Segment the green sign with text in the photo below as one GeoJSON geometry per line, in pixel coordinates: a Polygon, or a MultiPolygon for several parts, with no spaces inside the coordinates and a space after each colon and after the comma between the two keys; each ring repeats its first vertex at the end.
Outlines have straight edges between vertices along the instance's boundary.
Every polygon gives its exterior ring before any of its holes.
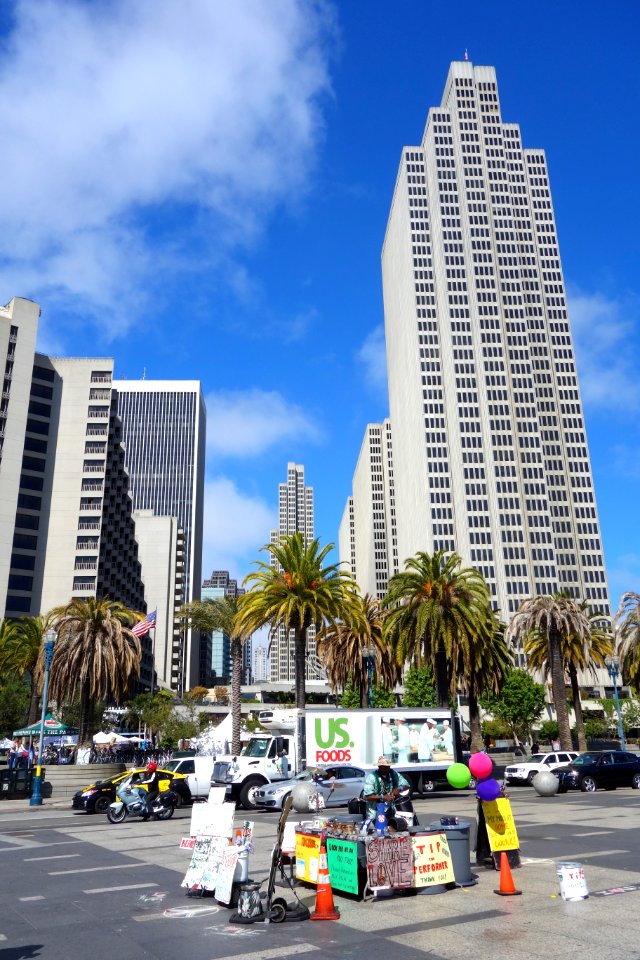
{"type": "Polygon", "coordinates": [[[358,875],[357,842],[332,838],[327,838],[327,859],[331,885],[335,888],[347,893],[358,894],[358,875]]]}

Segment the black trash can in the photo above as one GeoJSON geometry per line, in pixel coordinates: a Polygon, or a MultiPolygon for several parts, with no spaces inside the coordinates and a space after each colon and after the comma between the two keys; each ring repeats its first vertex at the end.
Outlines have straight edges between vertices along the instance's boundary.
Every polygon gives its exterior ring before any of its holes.
{"type": "Polygon", "coordinates": [[[0,771],[0,796],[8,796],[10,792],[11,786],[11,778],[12,770],[7,768],[0,771]]]}
{"type": "Polygon", "coordinates": [[[462,821],[456,824],[444,825],[438,820],[430,823],[429,829],[435,832],[440,832],[446,835],[450,851],[456,885],[463,887],[476,884],[477,880],[471,873],[470,862],[470,833],[471,823],[467,821],[462,821]]]}

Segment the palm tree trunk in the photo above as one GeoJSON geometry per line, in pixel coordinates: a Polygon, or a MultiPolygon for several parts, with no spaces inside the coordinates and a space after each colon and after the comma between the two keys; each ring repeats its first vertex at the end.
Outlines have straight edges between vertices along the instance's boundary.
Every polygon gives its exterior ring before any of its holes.
{"type": "Polygon", "coordinates": [[[231,645],[232,674],[231,679],[231,703],[232,725],[232,754],[239,754],[241,747],[241,683],[242,661],[242,642],[237,638],[231,638],[231,645]]]}
{"type": "Polygon", "coordinates": [[[560,638],[554,634],[549,637],[549,650],[550,670],[553,698],[559,730],[559,737],[562,750],[572,750],[572,743],[565,689],[564,666],[562,659],[560,645],[560,638]]]}
{"type": "Polygon", "coordinates": [[[473,754],[484,750],[484,742],[482,736],[480,710],[476,691],[470,687],[468,694],[469,721],[471,734],[470,752],[473,754]]]}
{"type": "Polygon", "coordinates": [[[444,708],[449,708],[449,688],[446,655],[444,650],[441,648],[436,652],[435,663],[435,675],[436,689],[439,707],[444,708]]]}
{"type": "Polygon", "coordinates": [[[569,674],[571,683],[573,698],[573,702],[576,720],[576,730],[578,742],[578,750],[583,753],[588,749],[587,745],[578,679],[576,666],[572,663],[569,663],[569,674]]]}
{"type": "Polygon", "coordinates": [[[86,677],[81,684],[80,700],[79,723],[79,734],[78,741],[79,745],[83,745],[89,742],[89,727],[91,704],[89,680],[86,677]]]}
{"type": "Polygon", "coordinates": [[[37,685],[34,680],[33,675],[31,678],[31,693],[27,724],[29,726],[37,722],[39,717],[38,704],[39,699],[37,685]]]}
{"type": "Polygon", "coordinates": [[[297,626],[294,630],[295,676],[295,704],[298,712],[297,723],[298,740],[297,759],[297,771],[301,772],[306,756],[306,742],[304,712],[306,693],[305,686],[306,664],[306,629],[297,626]]]}

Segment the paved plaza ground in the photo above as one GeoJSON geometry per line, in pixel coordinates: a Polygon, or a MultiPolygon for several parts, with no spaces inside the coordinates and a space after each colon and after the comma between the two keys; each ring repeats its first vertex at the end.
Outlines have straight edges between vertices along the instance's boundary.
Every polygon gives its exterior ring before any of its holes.
{"type": "MultiPolygon", "coordinates": [[[[104,817],[73,813],[65,806],[45,802],[41,808],[30,808],[27,801],[0,801],[0,960],[95,960],[129,958],[147,960],[273,960],[304,954],[359,960],[405,960],[423,956],[437,960],[514,960],[572,955],[584,960],[640,958],[640,792],[628,789],[592,794],[571,793],[548,800],[538,798],[530,787],[511,790],[511,800],[521,844],[522,867],[512,874],[523,896],[508,898],[497,897],[498,873],[476,867],[477,885],[444,893],[365,902],[334,894],[342,919],[318,923],[257,924],[239,928],[228,925],[229,911],[209,899],[188,899],[180,885],[190,854],[179,848],[180,838],[189,832],[190,810],[181,810],[167,823],[132,821],[112,826],[104,817]],[[591,897],[571,904],[560,899],[555,863],[566,859],[583,862],[591,897]]],[[[423,824],[450,815],[475,820],[476,804],[473,793],[443,791],[415,804],[423,824]]],[[[265,879],[278,816],[257,813],[255,820],[255,849],[250,862],[250,877],[265,879]]],[[[314,891],[303,887],[301,896],[313,909],[314,891]]]]}

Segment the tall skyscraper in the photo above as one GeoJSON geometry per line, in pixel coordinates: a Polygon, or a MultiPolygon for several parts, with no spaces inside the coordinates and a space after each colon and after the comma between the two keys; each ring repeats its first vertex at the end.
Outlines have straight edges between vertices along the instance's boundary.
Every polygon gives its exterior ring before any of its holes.
{"type": "MultiPolygon", "coordinates": [[[[289,461],[287,468],[287,482],[279,485],[279,526],[277,530],[271,530],[270,543],[279,543],[282,537],[301,532],[307,545],[314,539],[314,500],[313,487],[305,486],[304,475],[304,466],[289,461]]],[[[293,681],[295,677],[294,650],[293,641],[284,628],[280,627],[272,641],[270,661],[270,681],[275,682],[293,681]]],[[[307,647],[308,661],[307,678],[312,679],[318,675],[314,665],[315,657],[315,631],[311,627],[307,632],[307,647]]]]}
{"type": "MultiPolygon", "coordinates": [[[[117,410],[122,426],[126,465],[130,478],[130,486],[135,510],[152,510],[156,515],[175,517],[184,534],[184,597],[187,602],[200,597],[206,420],[206,411],[199,381],[141,381],[114,381],[113,386],[117,399],[117,410]]],[[[199,638],[189,630],[185,638],[184,660],[181,669],[184,678],[178,688],[180,693],[198,684],[200,679],[199,638]]]]}
{"type": "MultiPolygon", "coordinates": [[[[230,637],[222,631],[214,631],[211,637],[211,669],[215,674],[216,680],[230,682],[232,669],[231,658],[231,646],[230,637]]],[[[231,578],[228,571],[214,570],[209,578],[202,583],[201,599],[221,599],[225,597],[237,598],[245,594],[244,588],[238,587],[237,580],[231,578]]],[[[243,645],[242,683],[250,682],[251,671],[250,667],[251,657],[251,639],[249,638],[243,645]]]]}
{"type": "Polygon", "coordinates": [[[353,493],[348,499],[339,536],[340,561],[348,564],[362,591],[380,599],[386,594],[390,577],[398,572],[397,538],[395,508],[395,486],[390,419],[386,419],[383,423],[367,425],[353,480],[353,493]]]}
{"type": "Polygon", "coordinates": [[[495,69],[458,61],[451,65],[441,105],[430,110],[421,144],[403,148],[383,249],[382,261],[389,392],[400,564],[418,550],[455,550],[482,572],[505,619],[510,617],[525,597],[562,589],[589,601],[594,609],[609,611],[605,565],[546,159],[543,150],[523,148],[519,126],[502,121],[495,69]]]}
{"type": "Polygon", "coordinates": [[[266,646],[256,646],[254,654],[254,683],[264,683],[267,679],[267,669],[268,665],[267,650],[266,646]]]}
{"type": "MultiPolygon", "coordinates": [[[[0,609],[9,619],[42,614],[75,598],[110,597],[137,611],[145,611],[145,600],[120,433],[111,390],[113,360],[109,358],[53,358],[34,352],[40,310],[36,304],[17,298],[0,310],[0,347],[5,353],[5,378],[0,424],[2,445],[0,467],[0,609]]],[[[152,685],[151,646],[144,641],[141,686],[152,685]]]]}

